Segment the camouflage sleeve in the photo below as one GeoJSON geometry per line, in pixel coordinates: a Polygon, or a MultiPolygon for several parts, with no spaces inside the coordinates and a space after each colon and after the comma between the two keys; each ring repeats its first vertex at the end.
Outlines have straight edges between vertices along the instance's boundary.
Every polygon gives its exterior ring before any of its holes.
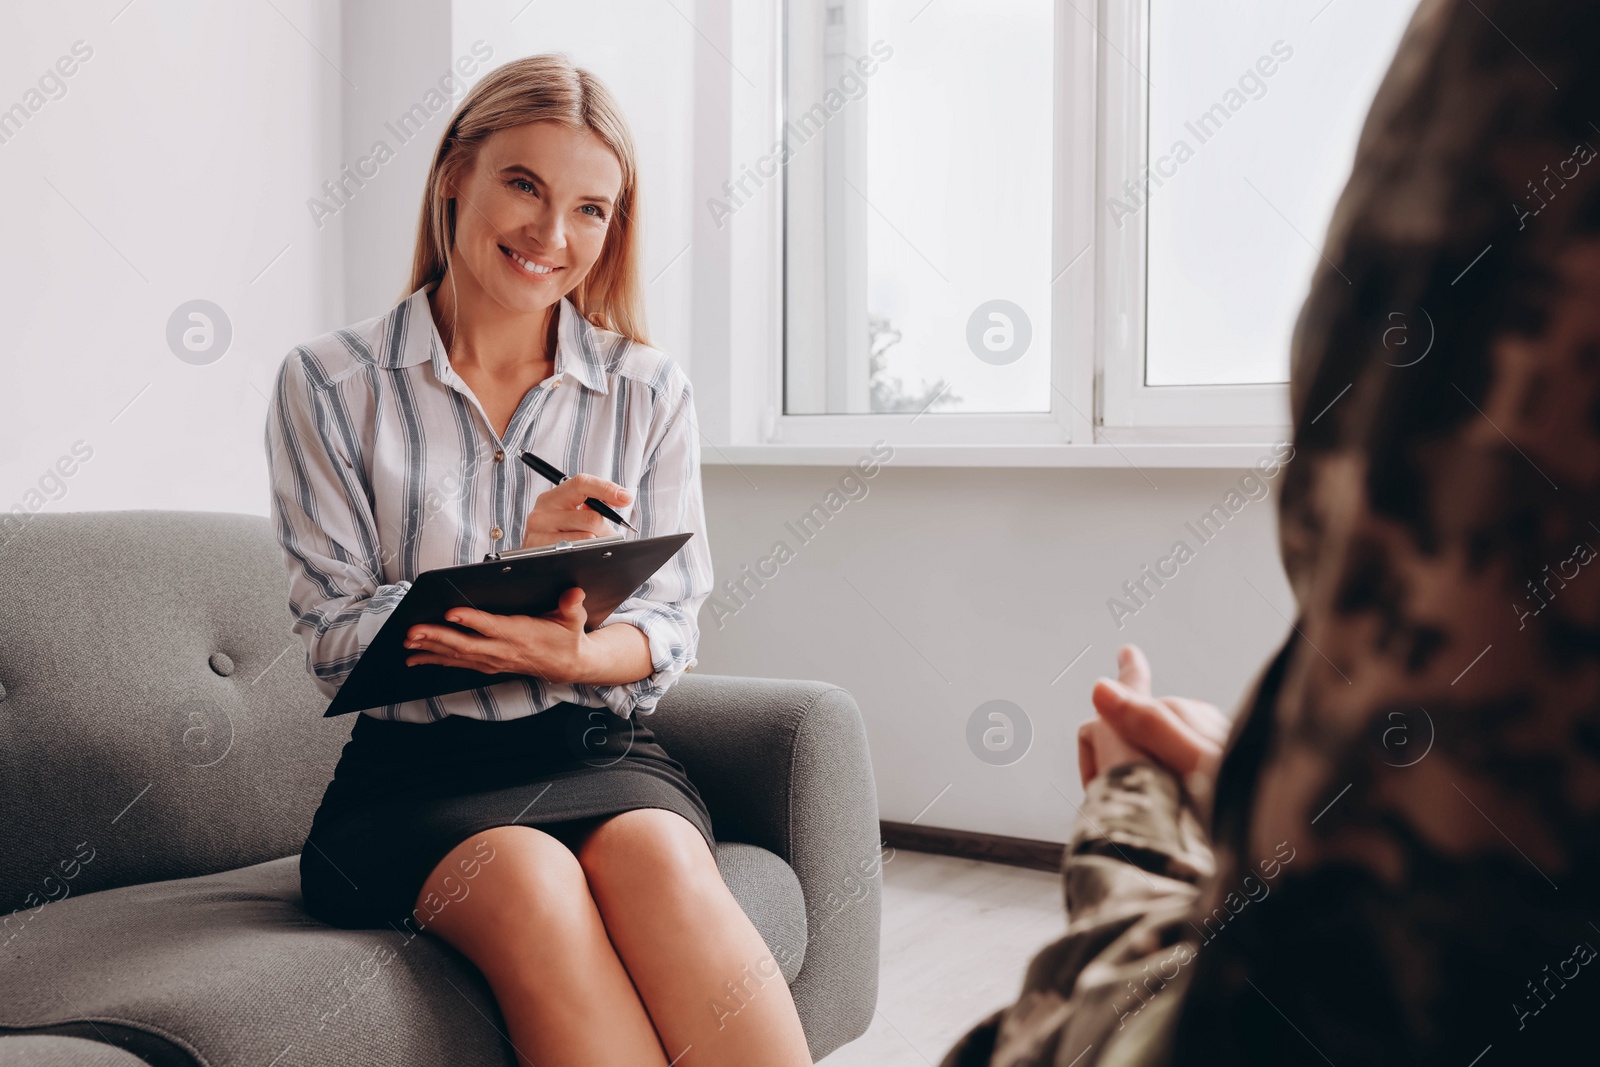
{"type": "Polygon", "coordinates": [[[945,1064],[1038,1067],[1330,1064],[1443,1065],[1591,1062],[1600,898],[1600,577],[1600,392],[1600,138],[1600,5],[1553,0],[1422,0],[1372,108],[1296,334],[1291,386],[1296,451],[1280,490],[1280,542],[1297,609],[1293,635],[1227,749],[1209,827],[1216,871],[1198,884],[1147,859],[1183,851],[1181,804],[1161,837],[1137,819],[1157,794],[1123,788],[1142,773],[1129,767],[1092,790],[1066,862],[1069,933],[1034,959],[1022,1000],[983,1023],[945,1064]],[[1434,331],[1422,357],[1395,361],[1382,338],[1399,315],[1434,331]]]}
{"type": "Polygon", "coordinates": [[[1280,484],[1280,539],[1298,610],[1298,642],[1274,698],[1254,722],[1266,739],[1250,760],[1229,749],[1211,827],[1217,867],[1193,918],[1205,934],[1165,1064],[1448,1065],[1592,1063],[1600,928],[1600,567],[1600,416],[1600,63],[1600,5],[1539,0],[1423,0],[1371,110],[1296,335],[1292,385],[1296,452],[1280,484]],[[1294,861],[1269,894],[1212,932],[1252,868],[1281,846],[1294,861]],[[1424,357],[1397,359],[1382,339],[1396,312],[1437,327],[1424,357]]]}
{"type": "Polygon", "coordinates": [[[1199,886],[1212,872],[1211,853],[1192,805],[1171,772],[1143,762],[1113,768],[1089,783],[1077,826],[1063,853],[1062,874],[1068,925],[1066,934],[1040,951],[1029,964],[1018,1001],[981,1021],[948,1052],[940,1067],[1005,1064],[1009,1067],[1055,1064],[1070,1025],[1087,1006],[1101,1007],[1121,984],[1120,969],[1103,967],[1109,949],[1115,958],[1144,956],[1150,930],[1189,909],[1199,886]]]}

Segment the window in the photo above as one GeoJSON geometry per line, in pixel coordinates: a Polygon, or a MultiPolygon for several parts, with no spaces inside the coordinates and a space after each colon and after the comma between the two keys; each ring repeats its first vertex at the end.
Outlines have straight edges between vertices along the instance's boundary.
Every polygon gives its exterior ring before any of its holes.
{"type": "Polygon", "coordinates": [[[1147,159],[1172,159],[1159,169],[1171,175],[1149,193],[1146,386],[1287,383],[1289,344],[1296,314],[1318,260],[1319,246],[1347,176],[1365,114],[1411,12],[1393,0],[1339,0],[1319,11],[1281,0],[1221,3],[1217,0],[1151,0],[1150,69],[1164,72],[1150,95],[1147,159]]]}
{"type": "MultiPolygon", "coordinates": [[[[1141,379],[1129,373],[1107,399],[1107,422],[1166,424],[1287,421],[1279,385],[1288,380],[1291,335],[1370,105],[1411,12],[1395,0],[1344,0],[1286,3],[1281,0],[1149,0],[1148,80],[1122,77],[1123,92],[1148,99],[1141,174],[1110,185],[1105,208],[1113,228],[1141,243],[1144,256],[1144,347],[1141,379]]],[[[1123,366],[1138,366],[1139,351],[1126,352],[1123,366]]],[[[1122,255],[1137,260],[1139,249],[1129,250],[1124,239],[1122,255]]]]}
{"type": "Polygon", "coordinates": [[[923,7],[879,0],[789,1],[790,62],[783,135],[787,144],[785,414],[1050,411],[1050,334],[1053,0],[941,0],[923,7]]]}
{"type": "Polygon", "coordinates": [[[1410,16],[1409,4],[1386,0],[785,0],[734,6],[728,84],[734,167],[720,157],[710,173],[744,175],[754,159],[761,181],[736,180],[713,239],[726,246],[730,351],[764,353],[759,361],[728,357],[726,405],[709,419],[715,445],[831,446],[830,458],[880,436],[973,463],[1117,462],[1093,445],[1167,448],[1158,461],[1191,462],[1172,448],[1210,442],[1255,447],[1286,432],[1290,335],[1371,100],[1410,16]]]}
{"type": "Polygon", "coordinates": [[[1128,149],[1107,159],[1104,208],[1112,267],[1125,277],[1143,270],[1142,315],[1135,285],[1114,312],[1132,323],[1125,345],[1107,360],[1105,421],[1108,426],[1266,425],[1288,421],[1284,403],[1291,335],[1370,103],[1411,13],[1394,0],[1148,0],[1148,33],[1139,33],[1136,8],[1122,25],[1129,56],[1146,56],[1143,74],[1125,62],[1109,71],[1108,99],[1128,104],[1123,113],[1146,118],[1121,127],[1128,149]]]}

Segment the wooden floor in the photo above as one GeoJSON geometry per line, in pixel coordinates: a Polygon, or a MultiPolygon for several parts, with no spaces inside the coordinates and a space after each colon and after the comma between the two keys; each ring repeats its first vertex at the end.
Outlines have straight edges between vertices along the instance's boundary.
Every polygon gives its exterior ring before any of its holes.
{"type": "Polygon", "coordinates": [[[826,1067],[926,1067],[937,1065],[960,1035],[996,1008],[1015,1001],[1026,965],[1036,951],[1065,931],[1060,874],[901,850],[883,864],[884,893],[878,1006],[867,1034],[819,1062],[826,1067]]]}

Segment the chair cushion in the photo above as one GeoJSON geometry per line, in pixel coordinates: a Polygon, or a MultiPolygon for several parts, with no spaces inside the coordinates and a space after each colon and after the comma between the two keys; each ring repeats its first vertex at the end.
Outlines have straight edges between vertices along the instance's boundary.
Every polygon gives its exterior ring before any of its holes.
{"type": "Polygon", "coordinates": [[[718,842],[716,860],[723,879],[751,922],[762,935],[780,968],[786,983],[793,984],[802,967],[807,939],[806,906],[801,885],[794,870],[774,853],[754,845],[731,842],[718,842]]]}
{"type": "MultiPolygon", "coordinates": [[[[303,912],[296,855],[220,873],[117,888],[47,903],[8,943],[0,973],[0,1029],[45,1027],[87,1020],[115,1022],[166,1040],[172,1053],[150,1061],[182,1065],[185,1053],[196,1063],[272,1063],[290,1048],[294,1064],[513,1065],[502,1018],[485,981],[466,958],[435,937],[390,930],[345,930],[321,923],[303,912]]],[[[751,844],[720,843],[717,860],[725,881],[774,952],[788,983],[798,974],[805,939],[804,901],[796,874],[777,855],[751,844]]],[[[62,1064],[116,1064],[118,1060],[62,1060],[62,1064]]]]}
{"type": "Polygon", "coordinates": [[[0,1036],[0,1067],[147,1067],[146,1061],[113,1045],[99,1041],[73,1037],[49,1035],[0,1036]]]}
{"type": "Polygon", "coordinates": [[[298,851],[350,730],[350,720],[323,718],[327,704],[308,679],[302,641],[291,632],[283,554],[265,517],[227,514],[126,511],[37,515],[6,547],[0,578],[0,833],[0,913],[126,885],[232,870],[298,851]]]}

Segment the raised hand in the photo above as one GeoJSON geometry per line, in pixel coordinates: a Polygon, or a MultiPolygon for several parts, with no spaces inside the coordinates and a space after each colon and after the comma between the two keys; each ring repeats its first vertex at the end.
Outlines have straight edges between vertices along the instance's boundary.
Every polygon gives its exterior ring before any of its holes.
{"type": "MultiPolygon", "coordinates": [[[[1078,736],[1079,763],[1081,780],[1085,786],[1101,773],[1118,765],[1152,759],[1149,755],[1127,739],[1102,718],[1095,718],[1081,725],[1078,736]]],[[[1144,692],[1149,692],[1149,672],[1141,654],[1139,661],[1138,674],[1132,661],[1119,654],[1119,663],[1123,683],[1142,686],[1144,692]]]]}
{"type": "MultiPolygon", "coordinates": [[[[1230,728],[1229,719],[1214,705],[1185,697],[1152,697],[1150,664],[1140,648],[1129,644],[1118,651],[1119,679],[1100,678],[1093,688],[1092,699],[1101,721],[1139,754],[1133,758],[1149,759],[1171,770],[1199,797],[1209,798],[1230,728]]],[[[1082,758],[1082,731],[1080,731],[1080,763],[1082,758]]]]}

